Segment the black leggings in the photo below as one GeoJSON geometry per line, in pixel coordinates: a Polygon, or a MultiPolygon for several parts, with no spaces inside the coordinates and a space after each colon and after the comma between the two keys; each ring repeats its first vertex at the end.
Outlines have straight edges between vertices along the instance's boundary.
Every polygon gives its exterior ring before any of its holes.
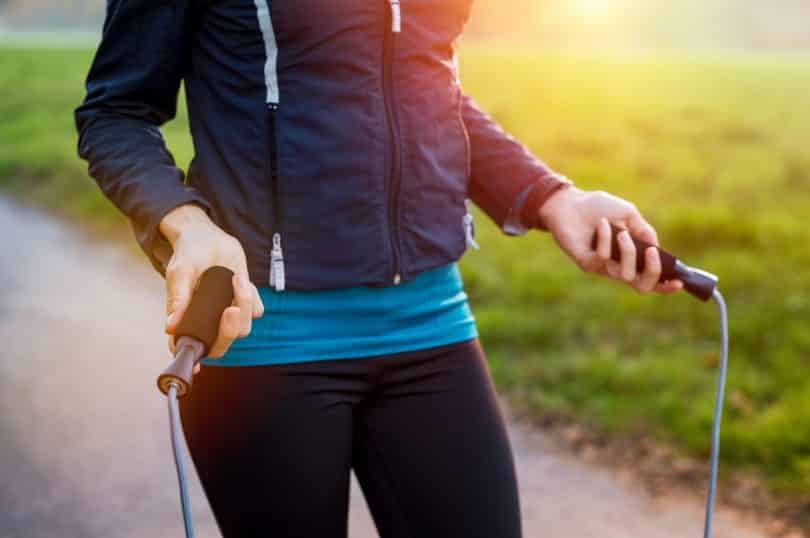
{"type": "Polygon", "coordinates": [[[193,394],[181,402],[182,418],[190,451],[209,501],[224,537],[317,538],[343,538],[347,534],[350,470],[354,468],[382,538],[517,538],[521,536],[519,505],[513,461],[507,436],[479,342],[474,340],[458,344],[382,357],[297,364],[233,368],[205,367],[196,378],[193,394]]]}

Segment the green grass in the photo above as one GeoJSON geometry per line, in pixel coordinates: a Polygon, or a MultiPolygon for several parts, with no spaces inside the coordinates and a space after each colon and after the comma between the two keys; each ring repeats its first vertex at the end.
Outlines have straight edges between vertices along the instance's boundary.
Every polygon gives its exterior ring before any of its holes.
{"type": "MultiPolygon", "coordinates": [[[[604,189],[634,200],[656,226],[666,245],[691,263],[719,273],[730,306],[732,351],[727,412],[723,433],[723,461],[726,467],[760,472],[775,490],[797,498],[810,498],[810,292],[810,229],[805,222],[810,212],[810,68],[810,58],[770,57],[679,58],[675,57],[576,57],[467,46],[461,63],[465,87],[516,136],[583,187],[604,189]]],[[[478,228],[482,250],[468,255],[463,263],[466,282],[498,385],[537,413],[570,416],[616,436],[645,432],[698,457],[707,456],[718,343],[715,308],[684,297],[640,297],[616,285],[580,274],[543,233],[520,239],[505,239],[481,216],[478,228]]],[[[107,228],[121,226],[115,210],[101,198],[75,154],[71,112],[82,95],[82,80],[90,58],[89,51],[0,49],[0,184],[18,194],[107,228]]],[[[191,155],[184,114],[165,130],[179,163],[188,163],[191,155]]]]}

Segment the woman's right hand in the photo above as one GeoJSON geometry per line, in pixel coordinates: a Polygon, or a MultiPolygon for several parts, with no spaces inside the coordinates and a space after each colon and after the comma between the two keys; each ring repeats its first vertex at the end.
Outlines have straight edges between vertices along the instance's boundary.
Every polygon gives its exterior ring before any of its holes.
{"type": "Polygon", "coordinates": [[[244,251],[238,240],[218,227],[201,208],[195,205],[185,205],[174,209],[161,220],[159,228],[173,247],[173,254],[166,268],[167,312],[166,332],[170,335],[169,345],[171,352],[175,351],[174,333],[188,306],[197,281],[206,270],[214,266],[223,266],[233,271],[234,304],[224,311],[221,318],[218,337],[208,353],[208,358],[221,358],[235,339],[247,336],[251,332],[252,320],[263,316],[264,308],[257,289],[250,281],[244,251]]]}

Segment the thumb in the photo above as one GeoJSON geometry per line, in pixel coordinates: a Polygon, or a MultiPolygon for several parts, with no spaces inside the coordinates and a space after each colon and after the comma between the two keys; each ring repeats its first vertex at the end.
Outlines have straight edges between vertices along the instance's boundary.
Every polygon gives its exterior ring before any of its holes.
{"type": "Polygon", "coordinates": [[[167,312],[168,316],[166,324],[166,332],[173,335],[189,304],[197,277],[196,272],[193,268],[181,266],[167,270],[166,276],[167,298],[167,312]]]}

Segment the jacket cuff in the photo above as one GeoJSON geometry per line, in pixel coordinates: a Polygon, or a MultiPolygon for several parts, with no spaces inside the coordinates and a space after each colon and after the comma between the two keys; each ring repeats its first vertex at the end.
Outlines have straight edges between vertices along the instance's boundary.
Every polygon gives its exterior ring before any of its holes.
{"type": "Polygon", "coordinates": [[[140,223],[133,222],[136,238],[155,269],[165,276],[166,267],[173,253],[172,246],[160,231],[159,226],[164,216],[178,207],[189,204],[193,204],[202,208],[207,214],[211,215],[211,207],[202,195],[194,188],[186,186],[163,193],[161,197],[151,209],[148,221],[140,223]]]}
{"type": "Polygon", "coordinates": [[[550,173],[542,176],[528,186],[520,193],[511,207],[502,227],[505,234],[513,236],[522,236],[530,229],[546,230],[546,228],[539,216],[539,211],[543,204],[557,191],[572,185],[571,181],[564,176],[554,173],[550,173]]]}

